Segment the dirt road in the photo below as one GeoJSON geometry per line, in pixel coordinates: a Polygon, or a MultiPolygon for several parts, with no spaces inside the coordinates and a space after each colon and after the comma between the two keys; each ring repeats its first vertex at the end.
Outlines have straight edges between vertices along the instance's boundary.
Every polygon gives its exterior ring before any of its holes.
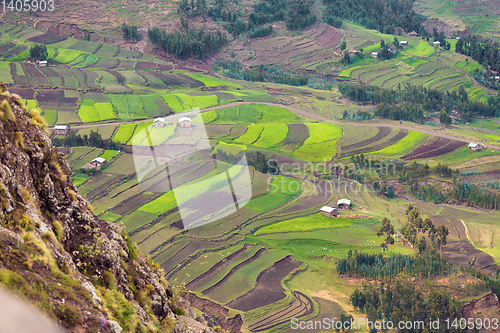
{"type": "MultiPolygon", "coordinates": [[[[430,130],[419,128],[414,125],[410,125],[390,123],[384,123],[383,120],[375,120],[368,122],[354,122],[348,121],[346,123],[358,126],[367,127],[373,126],[382,127],[390,127],[416,131],[435,136],[468,143],[471,141],[466,138],[455,136],[450,134],[444,133],[439,129],[434,130],[430,130]]],[[[263,102],[235,102],[227,104],[198,110],[200,112],[204,112],[235,106],[246,104],[258,104],[283,107],[294,113],[313,119],[328,122],[336,122],[334,121],[323,117],[294,107],[282,104],[263,102]]],[[[82,125],[76,125],[70,127],[73,129],[95,128],[112,125],[120,125],[124,124],[150,121],[153,119],[140,119],[142,120],[122,121],[82,125]]],[[[486,147],[500,150],[499,146],[483,143],[486,147]]],[[[188,115],[193,114],[198,111],[188,111],[181,114],[188,115]]],[[[53,126],[48,128],[53,130],[53,126]]]]}

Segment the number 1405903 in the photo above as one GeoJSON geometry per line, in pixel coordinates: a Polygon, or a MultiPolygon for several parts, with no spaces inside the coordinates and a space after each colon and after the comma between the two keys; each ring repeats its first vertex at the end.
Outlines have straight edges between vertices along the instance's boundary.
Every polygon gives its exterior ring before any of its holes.
{"type": "Polygon", "coordinates": [[[4,12],[7,11],[28,12],[33,11],[31,12],[42,11],[54,11],[55,7],[54,4],[54,0],[2,0],[0,3],[0,8],[2,8],[4,12]]]}

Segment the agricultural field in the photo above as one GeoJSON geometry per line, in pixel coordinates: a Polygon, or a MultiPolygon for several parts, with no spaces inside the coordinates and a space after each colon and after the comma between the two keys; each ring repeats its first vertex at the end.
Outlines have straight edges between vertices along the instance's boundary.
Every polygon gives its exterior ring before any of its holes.
{"type": "MultiPolygon", "coordinates": [[[[311,81],[326,77],[332,82],[332,90],[321,90],[314,86],[291,86],[266,82],[250,82],[212,75],[210,67],[197,61],[179,62],[173,58],[168,62],[156,53],[143,54],[114,36],[116,29],[103,32],[97,27],[91,31],[114,45],[43,33],[2,23],[0,27],[0,75],[12,92],[22,95],[29,108],[39,108],[49,124],[68,124],[82,136],[96,129],[105,140],[112,139],[122,145],[120,151],[88,147],[72,147],[66,157],[71,166],[73,181],[101,218],[124,227],[143,253],[151,256],[165,271],[165,278],[173,285],[184,285],[198,296],[221,305],[232,315],[241,313],[244,323],[243,331],[272,333],[287,331],[290,318],[315,319],[339,317],[344,311],[361,316],[348,302],[350,292],[363,285],[361,280],[342,278],[335,270],[335,262],[355,250],[379,254],[385,237],[377,236],[383,217],[389,218],[397,231],[401,231],[407,205],[410,201],[434,221],[447,225],[450,231],[449,242],[442,249],[443,255],[456,263],[468,265],[473,255],[480,267],[490,269],[500,262],[500,246],[491,235],[498,233],[499,212],[424,202],[405,193],[405,185],[389,176],[369,175],[398,187],[397,197],[391,198],[358,181],[334,174],[331,168],[339,163],[349,163],[352,155],[364,154],[365,158],[397,159],[404,163],[446,164],[462,173],[477,169],[478,173],[460,178],[479,184],[498,176],[500,129],[498,118],[473,120],[467,125],[454,123],[448,130],[434,126],[379,119],[358,121],[341,119],[343,112],[374,111],[377,106],[345,100],[336,87],[340,80],[398,89],[408,84],[442,90],[457,90],[464,85],[471,100],[483,101],[496,93],[474,84],[468,75],[483,66],[451,51],[438,50],[421,38],[408,38],[410,46],[398,52],[396,58],[384,61],[370,57],[369,52],[380,50],[380,39],[392,44],[394,37],[347,22],[338,29],[319,21],[300,32],[285,32],[278,22],[272,36],[243,40],[238,37],[215,57],[241,60],[244,66],[265,64],[282,65],[288,69],[305,70],[311,81]],[[201,108],[213,154],[222,150],[232,156],[244,151],[249,162],[249,185],[231,181],[231,199],[237,199],[237,205],[222,207],[233,212],[218,221],[187,230],[178,203],[217,199],[212,207],[194,208],[187,212],[188,217],[213,215],[222,193],[216,190],[226,179],[221,171],[228,163],[218,163],[218,170],[208,169],[212,158],[199,162],[194,156],[174,161],[188,165],[182,179],[189,179],[190,192],[183,196],[177,191],[155,192],[148,185],[155,181],[171,181],[171,175],[158,175],[139,184],[131,151],[132,143],[147,147],[146,127],[152,144],[160,144],[174,133],[177,123],[161,129],[152,128],[152,118],[201,108]],[[45,68],[25,62],[32,42],[48,44],[51,63],[45,68]],[[335,206],[342,197],[352,201],[352,210],[339,210],[339,218],[328,218],[318,212],[323,205],[335,206]],[[346,49],[363,49],[364,56],[344,67],[339,44],[346,41],[346,49]],[[107,160],[105,167],[93,175],[83,173],[81,167],[99,155],[107,160]],[[277,175],[266,173],[256,155],[275,160],[282,171],[277,175]],[[472,152],[467,148],[468,140],[490,144],[483,152],[472,152]],[[239,199],[239,189],[251,187],[252,197],[239,199]]],[[[147,4],[138,2],[135,15],[124,13],[131,5],[111,2],[105,5],[114,16],[148,24],[147,17],[157,16],[155,22],[177,14],[172,3],[147,4]]],[[[398,240],[389,247],[389,253],[418,254],[398,240]]],[[[433,174],[433,181],[451,186],[451,180],[433,174]]],[[[232,181],[245,170],[239,166],[231,170],[232,181]]],[[[192,142],[178,142],[181,150],[192,142]]]]}
{"type": "Polygon", "coordinates": [[[104,120],[116,119],[116,115],[114,113],[112,104],[108,102],[104,103],[95,103],[95,101],[91,99],[84,99],[78,111],[78,115],[83,122],[96,122],[104,120]]]}

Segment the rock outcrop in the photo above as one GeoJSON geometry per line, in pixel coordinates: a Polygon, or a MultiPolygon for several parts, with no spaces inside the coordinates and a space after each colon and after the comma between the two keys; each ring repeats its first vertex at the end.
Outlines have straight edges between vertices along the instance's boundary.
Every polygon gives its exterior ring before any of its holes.
{"type": "Polygon", "coordinates": [[[191,312],[181,293],[167,283],[159,266],[139,254],[136,246],[120,226],[98,219],[93,213],[90,203],[77,193],[77,189],[70,181],[70,168],[63,157],[52,144],[45,130],[46,125],[42,117],[34,110],[28,110],[17,96],[9,93],[4,85],[0,85],[0,284],[15,293],[22,295],[40,308],[59,325],[73,332],[148,332],[189,331],[211,332],[210,328],[202,324],[188,325],[179,321],[177,314],[191,312]]]}

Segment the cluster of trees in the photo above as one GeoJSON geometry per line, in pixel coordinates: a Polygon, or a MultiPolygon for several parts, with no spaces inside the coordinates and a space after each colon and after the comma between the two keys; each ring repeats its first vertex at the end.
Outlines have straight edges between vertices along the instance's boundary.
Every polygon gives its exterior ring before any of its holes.
{"type": "Polygon", "coordinates": [[[301,30],[306,28],[316,22],[317,17],[311,10],[312,5],[314,4],[314,0],[288,0],[288,7],[286,19],[287,29],[292,30],[301,30]]]}
{"type": "MultiPolygon", "coordinates": [[[[207,9],[206,0],[190,0],[192,1],[184,0],[180,0],[178,3],[178,12],[179,14],[183,14],[189,16],[201,16],[205,17],[207,13],[207,9]]],[[[216,0],[216,4],[218,2],[223,2],[220,0],[216,0]]]]}
{"type": "Polygon", "coordinates": [[[477,69],[474,72],[472,76],[477,82],[486,87],[492,89],[496,90],[500,90],[500,82],[495,79],[495,77],[499,75],[498,74],[494,74],[490,68],[487,68],[484,72],[477,69]]]}
{"type": "Polygon", "coordinates": [[[427,277],[445,273],[450,271],[450,264],[436,252],[429,248],[427,251],[417,256],[411,256],[400,254],[392,254],[385,258],[380,254],[368,254],[356,250],[353,254],[350,250],[347,257],[338,261],[336,267],[337,272],[342,275],[355,276],[373,278],[391,278],[402,275],[406,275],[427,277]]]}
{"type": "Polygon", "coordinates": [[[341,28],[342,20],[350,20],[369,29],[374,29],[386,34],[394,34],[396,28],[401,28],[408,32],[415,31],[424,36],[429,35],[427,31],[422,27],[421,23],[426,20],[425,16],[415,13],[412,9],[414,0],[402,0],[398,1],[386,0],[324,0],[325,10],[322,17],[330,25],[341,28]]]}
{"type": "Polygon", "coordinates": [[[500,195],[476,184],[469,183],[464,180],[460,181],[456,178],[459,174],[458,170],[453,170],[446,165],[438,165],[433,169],[426,164],[417,164],[413,163],[404,167],[401,171],[398,178],[399,182],[404,182],[409,185],[410,193],[423,201],[430,201],[438,203],[465,204],[469,206],[490,209],[498,209],[500,206],[500,195]],[[446,189],[436,185],[427,184],[421,185],[422,181],[426,181],[428,176],[433,172],[438,175],[446,177],[454,177],[451,187],[446,189]]]}
{"type": "Polygon", "coordinates": [[[432,221],[428,218],[423,219],[420,214],[417,208],[410,203],[406,209],[407,222],[403,226],[401,232],[405,238],[404,240],[417,247],[420,253],[424,253],[427,248],[427,240],[424,234],[427,234],[431,244],[435,244],[441,250],[442,246],[447,244],[447,238],[449,231],[445,225],[441,225],[436,228],[432,221]]]}
{"type": "Polygon", "coordinates": [[[434,169],[434,173],[443,177],[447,177],[449,178],[453,176],[453,175],[457,175],[459,174],[459,170],[457,169],[454,170],[451,168],[446,164],[441,165],[439,162],[438,164],[434,169]]]}
{"type": "Polygon", "coordinates": [[[467,204],[468,206],[479,207],[483,208],[496,210],[500,208],[500,195],[492,192],[475,184],[469,183],[465,181],[458,181],[456,178],[453,182],[453,187],[447,191],[447,202],[452,203],[467,204]]]}
{"type": "Polygon", "coordinates": [[[442,31],[438,33],[437,27],[434,27],[433,30],[433,37],[434,41],[439,41],[441,46],[446,50],[450,50],[451,49],[451,45],[450,43],[446,41],[446,36],[444,32],[442,31]]]}
{"type": "Polygon", "coordinates": [[[352,116],[346,109],[343,113],[342,119],[344,120],[348,119],[361,120],[370,120],[374,118],[372,114],[369,112],[361,110],[356,111],[352,116]]]}
{"type": "Polygon", "coordinates": [[[215,32],[206,32],[202,30],[197,31],[193,30],[189,30],[185,32],[178,32],[168,33],[155,27],[148,30],[148,36],[151,42],[162,50],[181,59],[189,58],[195,56],[199,59],[203,59],[210,54],[217,52],[221,47],[227,43],[227,37],[219,31],[215,32]]]}
{"type": "MultiPolygon", "coordinates": [[[[274,175],[279,174],[280,170],[275,160],[267,158],[266,155],[258,151],[254,154],[247,155],[247,162],[249,166],[253,166],[256,170],[262,173],[268,173],[274,175]]],[[[238,163],[241,159],[243,155],[242,153],[236,154],[232,154],[228,152],[219,149],[216,154],[217,160],[226,162],[234,165],[238,163]]]]}
{"type": "Polygon", "coordinates": [[[444,108],[445,112],[449,113],[454,110],[458,112],[463,122],[470,122],[473,116],[480,116],[489,117],[500,116],[500,98],[495,99],[490,97],[487,104],[469,101],[468,95],[464,88],[460,86],[458,92],[454,91],[440,91],[423,87],[418,87],[407,85],[394,90],[361,84],[347,83],[340,83],[339,90],[343,96],[357,102],[373,103],[377,105],[376,116],[383,118],[421,122],[424,116],[424,112],[432,113],[439,112],[444,108]]]}
{"type": "Polygon", "coordinates": [[[213,68],[216,70],[223,69],[223,74],[229,77],[254,82],[270,82],[295,86],[307,85],[309,81],[308,76],[302,73],[297,73],[293,71],[284,69],[279,66],[266,66],[262,64],[256,67],[243,69],[240,62],[223,60],[219,59],[214,63],[213,68]]]}
{"type": "MultiPolygon", "coordinates": [[[[383,283],[379,285],[364,285],[363,288],[357,289],[351,294],[350,299],[351,303],[367,315],[368,321],[372,322],[385,320],[386,321],[391,321],[398,332],[466,332],[458,327],[451,327],[451,321],[461,318],[460,306],[451,296],[448,292],[439,290],[434,290],[429,293],[422,293],[421,288],[417,288],[412,284],[405,280],[401,279],[397,279],[392,286],[389,282],[387,286],[383,283]],[[424,322],[424,327],[417,328],[413,327],[408,329],[404,328],[399,328],[397,323],[413,323],[424,322]],[[437,320],[438,317],[440,320],[439,328],[430,326],[430,322],[437,320]],[[451,318],[449,329],[443,321],[451,318]]],[[[371,333],[375,333],[379,331],[374,327],[368,327],[371,333]]]]}
{"type": "Polygon", "coordinates": [[[267,36],[272,34],[273,32],[273,26],[271,25],[263,27],[256,27],[249,31],[249,38],[255,38],[267,36]]]}
{"type": "Polygon", "coordinates": [[[249,24],[251,23],[257,26],[268,23],[285,20],[288,30],[301,30],[316,22],[316,15],[311,10],[314,1],[310,0],[270,0],[268,1],[261,1],[254,5],[254,12],[249,15],[249,24]]]}
{"type": "Polygon", "coordinates": [[[249,16],[249,22],[250,22],[257,26],[278,21],[282,21],[286,19],[286,15],[288,0],[269,0],[267,1],[261,1],[254,5],[254,10],[249,16]]]}
{"type": "Polygon", "coordinates": [[[466,35],[460,38],[457,42],[455,47],[455,51],[462,54],[469,56],[481,64],[485,67],[490,66],[492,71],[500,72],[500,42],[493,42],[490,40],[483,40],[476,36],[466,35]]]}
{"type": "Polygon", "coordinates": [[[52,140],[53,144],[57,147],[72,147],[85,146],[94,147],[111,150],[121,150],[120,144],[111,140],[103,140],[100,134],[96,131],[91,130],[90,135],[84,134],[83,136],[74,132],[70,130],[68,133],[68,135],[63,138],[59,138],[57,137],[52,140]]]}
{"type": "Polygon", "coordinates": [[[452,124],[452,118],[446,111],[444,107],[443,107],[439,115],[439,120],[442,126],[444,127],[448,126],[452,124]]]}
{"type": "Polygon", "coordinates": [[[123,23],[122,28],[123,35],[124,39],[128,41],[132,41],[136,42],[142,39],[142,37],[138,30],[137,26],[129,26],[125,23],[123,23]]]}
{"type": "Polygon", "coordinates": [[[256,170],[262,173],[268,173],[274,175],[279,174],[280,170],[277,164],[276,160],[267,158],[266,155],[258,151],[257,151],[255,155],[247,155],[247,161],[249,166],[253,166],[256,170]]]}
{"type": "Polygon", "coordinates": [[[227,5],[227,2],[225,5],[223,0],[216,0],[214,6],[210,6],[208,10],[208,16],[212,18],[215,22],[220,21],[225,23],[224,25],[227,31],[231,33],[235,36],[239,36],[238,35],[254,28],[254,25],[249,22],[247,23],[242,19],[240,17],[239,13],[231,11],[227,5]]]}
{"type": "Polygon", "coordinates": [[[47,60],[48,54],[47,48],[46,45],[42,44],[33,44],[30,49],[30,58],[41,61],[47,60]]]}
{"type": "Polygon", "coordinates": [[[424,118],[424,111],[421,105],[418,105],[407,102],[402,103],[399,105],[384,102],[377,105],[377,109],[374,113],[375,116],[386,119],[400,120],[404,120],[416,122],[421,122],[424,118]]]}

